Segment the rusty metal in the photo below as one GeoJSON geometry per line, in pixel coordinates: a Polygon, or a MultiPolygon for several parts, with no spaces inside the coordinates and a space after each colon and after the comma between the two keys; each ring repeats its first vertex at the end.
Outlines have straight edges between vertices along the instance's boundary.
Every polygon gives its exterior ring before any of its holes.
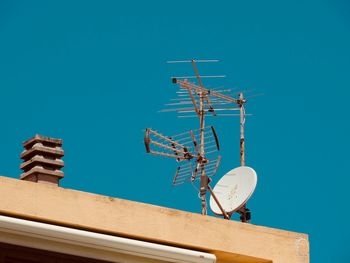
{"type": "Polygon", "coordinates": [[[178,161],[185,160],[190,160],[195,157],[194,154],[191,153],[186,145],[178,143],[177,141],[172,139],[171,137],[167,137],[147,127],[145,134],[144,141],[146,149],[146,152],[151,154],[163,156],[177,159],[178,161]],[[151,149],[155,147],[157,149],[151,149]],[[151,138],[153,135],[154,139],[151,138]]]}
{"type": "Polygon", "coordinates": [[[243,94],[244,93],[239,93],[239,100],[240,118],[240,162],[241,166],[245,166],[245,141],[244,134],[245,116],[245,111],[244,106],[245,100],[243,94]]]}
{"type": "Polygon", "coordinates": [[[199,74],[197,67],[197,63],[208,62],[218,62],[218,60],[182,60],[180,61],[169,61],[166,63],[191,63],[195,76],[186,76],[172,77],[172,82],[178,85],[179,89],[176,93],[178,97],[169,100],[172,101],[164,106],[171,107],[160,111],[162,112],[175,112],[179,113],[179,118],[199,117],[199,129],[194,130],[168,137],[150,129],[146,129],[146,134],[144,139],[147,153],[174,158],[180,162],[189,162],[177,168],[173,181],[173,185],[177,185],[198,180],[200,180],[200,186],[199,193],[201,201],[202,212],[203,216],[207,214],[206,195],[208,190],[227,220],[232,216],[226,213],[217,199],[210,186],[210,177],[216,174],[220,163],[221,157],[219,156],[216,162],[206,157],[220,150],[219,140],[214,128],[210,126],[205,127],[205,116],[240,116],[240,162],[241,166],[245,166],[245,148],[244,127],[246,115],[244,105],[246,101],[241,91],[237,98],[231,95],[233,89],[226,89],[221,87],[211,89],[207,88],[203,85],[202,78],[225,77],[221,75],[213,76],[203,76],[199,74]],[[194,78],[197,80],[197,84],[188,80],[194,78]],[[237,110],[237,114],[229,113],[237,110]],[[209,127],[212,131],[207,131],[209,127]],[[155,136],[152,140],[151,136],[155,136]]]}
{"type": "MultiPolygon", "coordinates": [[[[227,76],[223,75],[201,75],[199,76],[202,80],[202,78],[224,78],[227,76]]],[[[170,78],[174,79],[189,79],[198,78],[198,76],[175,76],[170,78]]]]}
{"type": "Polygon", "coordinates": [[[215,62],[219,62],[219,60],[215,59],[203,59],[201,60],[183,60],[169,61],[165,62],[168,63],[192,63],[194,61],[197,63],[206,63],[215,62]]]}
{"type": "Polygon", "coordinates": [[[220,203],[212,189],[208,183],[208,189],[210,193],[213,197],[213,198],[221,211],[225,219],[230,219],[230,217],[223,208],[220,203]]]}

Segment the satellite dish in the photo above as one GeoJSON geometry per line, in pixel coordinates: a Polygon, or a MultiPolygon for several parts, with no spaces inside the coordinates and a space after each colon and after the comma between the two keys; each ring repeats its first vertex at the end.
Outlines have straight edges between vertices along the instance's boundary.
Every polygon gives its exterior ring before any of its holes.
{"type": "MultiPolygon", "coordinates": [[[[227,214],[231,214],[236,211],[240,209],[248,200],[253,193],[255,189],[257,182],[257,176],[256,172],[252,168],[245,166],[241,166],[231,170],[220,179],[214,188],[213,191],[221,205],[223,209],[227,214]]],[[[220,215],[224,215],[220,209],[211,194],[210,201],[210,205],[211,209],[215,214],[220,215]]]]}

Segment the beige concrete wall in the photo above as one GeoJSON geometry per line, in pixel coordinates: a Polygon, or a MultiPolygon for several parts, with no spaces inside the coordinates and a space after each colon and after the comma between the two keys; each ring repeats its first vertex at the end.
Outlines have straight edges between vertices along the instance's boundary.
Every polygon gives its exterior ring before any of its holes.
{"type": "Polygon", "coordinates": [[[154,242],[169,245],[200,250],[213,253],[218,257],[218,262],[253,262],[302,263],[309,262],[309,245],[307,235],[232,221],[151,205],[57,187],[53,186],[0,177],[0,214],[7,215],[82,229],[154,242]]]}

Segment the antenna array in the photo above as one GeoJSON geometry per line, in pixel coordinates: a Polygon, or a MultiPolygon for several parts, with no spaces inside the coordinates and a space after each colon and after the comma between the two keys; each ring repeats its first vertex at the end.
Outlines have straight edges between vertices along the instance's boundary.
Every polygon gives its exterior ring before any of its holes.
{"type": "MultiPolygon", "coordinates": [[[[172,136],[166,136],[156,131],[149,128],[146,129],[144,141],[147,153],[176,159],[177,162],[185,162],[177,168],[173,181],[174,186],[189,182],[199,181],[200,186],[199,193],[201,200],[202,214],[206,216],[207,212],[206,194],[208,190],[224,218],[229,219],[232,214],[227,213],[223,208],[213,190],[209,184],[212,176],[216,174],[221,160],[221,156],[209,157],[220,149],[217,135],[213,126],[205,126],[205,116],[240,116],[240,159],[241,166],[245,166],[245,153],[244,126],[246,113],[244,107],[246,100],[241,91],[236,99],[233,96],[233,90],[223,88],[213,89],[209,89],[204,86],[202,82],[202,78],[221,78],[225,75],[207,76],[200,76],[197,69],[197,63],[205,63],[218,62],[218,60],[183,60],[181,61],[169,61],[166,63],[191,63],[195,74],[194,76],[172,77],[172,82],[178,85],[180,89],[176,92],[177,97],[171,100],[161,112],[177,112],[179,118],[197,117],[199,120],[199,128],[172,136]],[[191,82],[188,79],[196,79],[197,83],[191,82]]],[[[250,212],[244,205],[237,212],[241,214],[241,220],[246,223],[250,218],[250,212]]]]}

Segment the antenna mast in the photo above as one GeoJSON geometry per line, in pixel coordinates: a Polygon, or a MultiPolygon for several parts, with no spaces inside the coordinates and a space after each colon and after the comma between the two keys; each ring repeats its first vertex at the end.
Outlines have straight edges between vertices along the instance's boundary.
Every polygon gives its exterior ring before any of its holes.
{"type": "Polygon", "coordinates": [[[245,102],[244,97],[242,92],[240,92],[239,95],[239,101],[238,101],[240,113],[240,162],[241,166],[245,166],[245,141],[244,134],[245,116],[245,110],[244,106],[245,102]]]}
{"type": "Polygon", "coordinates": [[[205,113],[204,108],[204,98],[203,85],[197,70],[196,64],[194,60],[191,61],[191,62],[197,78],[199,86],[201,87],[201,89],[199,93],[199,107],[200,129],[200,164],[201,168],[200,183],[200,193],[202,208],[202,213],[203,215],[207,215],[207,210],[206,193],[208,186],[208,179],[205,173],[204,164],[205,166],[205,162],[204,135],[204,121],[205,123],[204,117],[205,113]]]}

